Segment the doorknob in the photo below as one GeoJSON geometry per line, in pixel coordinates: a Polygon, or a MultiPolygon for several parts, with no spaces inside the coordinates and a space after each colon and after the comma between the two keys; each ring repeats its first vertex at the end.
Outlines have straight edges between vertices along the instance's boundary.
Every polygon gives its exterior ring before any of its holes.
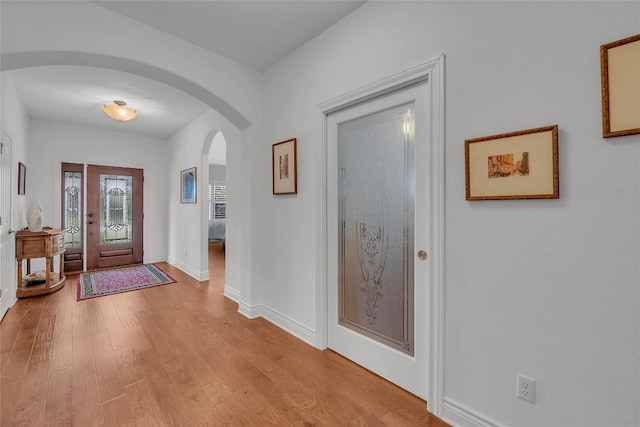
{"type": "Polygon", "coordinates": [[[426,251],[420,250],[417,255],[420,260],[426,260],[428,256],[426,251]]]}
{"type": "Polygon", "coordinates": [[[8,234],[13,234],[17,232],[14,230],[10,230],[12,229],[8,230],[8,234]]]}

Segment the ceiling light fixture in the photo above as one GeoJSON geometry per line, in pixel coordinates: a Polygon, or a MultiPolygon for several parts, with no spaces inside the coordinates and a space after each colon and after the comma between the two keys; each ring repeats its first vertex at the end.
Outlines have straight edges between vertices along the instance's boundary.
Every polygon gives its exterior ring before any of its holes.
{"type": "Polygon", "coordinates": [[[130,108],[126,107],[126,102],[118,100],[114,100],[114,105],[103,105],[103,109],[106,114],[110,117],[115,120],[122,121],[127,121],[132,119],[136,117],[137,111],[130,108]]]}

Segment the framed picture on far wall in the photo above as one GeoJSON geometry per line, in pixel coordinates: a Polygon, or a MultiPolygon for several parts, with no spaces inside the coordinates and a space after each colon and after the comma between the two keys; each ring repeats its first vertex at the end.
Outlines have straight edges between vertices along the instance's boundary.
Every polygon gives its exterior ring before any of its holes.
{"type": "Polygon", "coordinates": [[[602,90],[602,107],[603,137],[606,138],[636,134],[640,134],[640,33],[633,36],[602,45],[600,49],[602,90]]]}
{"type": "Polygon", "coordinates": [[[466,140],[465,149],[466,200],[533,199],[559,199],[558,146],[558,125],[543,127],[466,140]]]}
{"type": "Polygon", "coordinates": [[[25,195],[26,193],[26,165],[23,163],[19,162],[18,175],[18,195],[25,195]]]}
{"type": "Polygon", "coordinates": [[[295,137],[272,145],[272,186],[274,195],[283,194],[297,194],[297,156],[296,147],[297,141],[295,137]]]}
{"type": "Polygon", "coordinates": [[[196,203],[197,199],[196,195],[197,179],[197,167],[193,167],[181,171],[181,203],[196,203]]]}

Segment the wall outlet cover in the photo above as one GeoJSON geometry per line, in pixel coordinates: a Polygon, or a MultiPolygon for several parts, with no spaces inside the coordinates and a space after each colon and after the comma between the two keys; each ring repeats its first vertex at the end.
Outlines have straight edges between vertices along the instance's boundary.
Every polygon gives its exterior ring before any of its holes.
{"type": "Polygon", "coordinates": [[[528,401],[535,404],[536,386],[536,380],[532,379],[518,373],[517,378],[517,397],[528,401]]]}

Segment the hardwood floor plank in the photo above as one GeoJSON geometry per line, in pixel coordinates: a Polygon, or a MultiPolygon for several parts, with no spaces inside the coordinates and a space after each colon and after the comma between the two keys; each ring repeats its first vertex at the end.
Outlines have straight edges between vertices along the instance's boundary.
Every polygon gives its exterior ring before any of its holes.
{"type": "Polygon", "coordinates": [[[64,369],[73,367],[73,339],[67,339],[67,340],[57,341],[53,341],[52,343],[50,359],[51,361],[51,368],[52,372],[64,369]]]}
{"type": "Polygon", "coordinates": [[[130,406],[129,399],[126,395],[122,396],[104,403],[103,404],[105,416],[105,427],[130,427],[135,426],[135,421],[134,414],[130,406]]]}
{"type": "Polygon", "coordinates": [[[125,387],[125,392],[130,400],[131,408],[137,423],[149,417],[149,420],[155,419],[154,414],[160,412],[160,408],[153,395],[152,390],[147,379],[145,379],[129,385],[125,387]]]}
{"type": "Polygon", "coordinates": [[[73,400],[72,377],[72,368],[67,368],[50,374],[47,392],[44,426],[64,425],[73,425],[73,400]]]}
{"type": "Polygon", "coordinates": [[[95,426],[104,423],[103,408],[99,391],[98,379],[96,374],[73,378],[73,397],[74,401],[73,410],[73,424],[76,426],[95,426]]]}
{"type": "Polygon", "coordinates": [[[91,336],[81,336],[72,338],[72,359],[73,375],[74,379],[81,378],[90,375],[96,375],[95,359],[93,353],[93,341],[91,336]]]}
{"type": "Polygon", "coordinates": [[[24,317],[15,316],[10,318],[11,319],[3,320],[0,324],[0,355],[8,354],[12,349],[14,345],[16,339],[21,328],[24,317]]]}
{"type": "Polygon", "coordinates": [[[94,358],[101,400],[104,403],[124,395],[125,391],[124,389],[125,385],[118,368],[116,357],[111,345],[109,336],[107,332],[103,332],[92,336],[94,358]]]}
{"type": "Polygon", "coordinates": [[[18,404],[23,384],[23,380],[17,380],[12,382],[5,382],[0,385],[0,426],[8,426],[12,425],[18,404]]]}
{"type": "Polygon", "coordinates": [[[143,380],[145,377],[137,355],[130,346],[127,348],[121,348],[114,351],[119,372],[120,372],[120,376],[125,386],[131,385],[143,380]]]}
{"type": "Polygon", "coordinates": [[[198,282],[169,264],[159,263],[161,268],[176,279],[178,283],[83,301],[76,301],[76,276],[68,276],[66,287],[53,294],[36,298],[21,299],[8,311],[0,325],[0,425],[147,426],[375,426],[379,425],[445,427],[445,423],[428,413],[425,402],[333,352],[317,350],[263,319],[249,319],[239,314],[237,304],[224,297],[224,252],[218,243],[210,246],[210,282],[198,282]]]}
{"type": "Polygon", "coordinates": [[[12,352],[3,358],[2,372],[0,378],[1,384],[13,382],[17,380],[22,380],[26,374],[28,368],[30,355],[30,350],[28,351],[16,352],[12,352]]]}
{"type": "Polygon", "coordinates": [[[157,412],[146,416],[136,421],[136,427],[162,427],[171,425],[172,424],[167,424],[165,420],[160,412],[157,412]]]}

